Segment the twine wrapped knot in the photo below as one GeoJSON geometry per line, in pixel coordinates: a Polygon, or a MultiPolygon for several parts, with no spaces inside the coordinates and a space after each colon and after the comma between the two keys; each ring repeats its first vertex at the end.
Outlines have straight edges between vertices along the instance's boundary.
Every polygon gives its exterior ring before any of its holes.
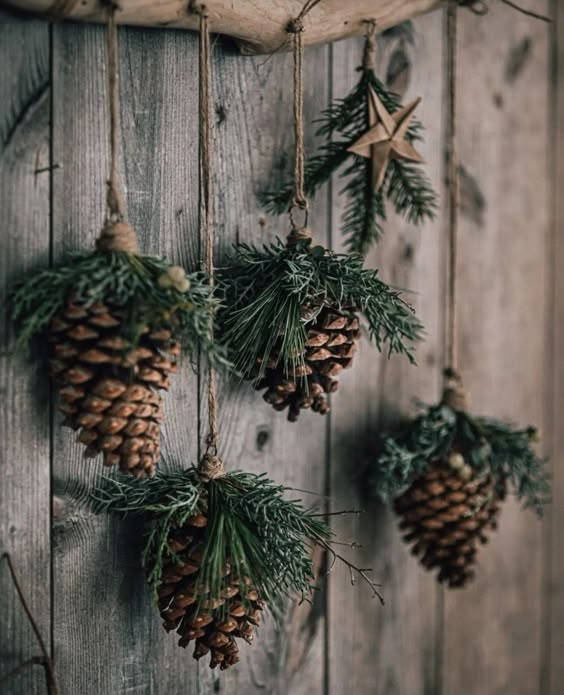
{"type": "Polygon", "coordinates": [[[290,232],[287,236],[287,246],[293,246],[301,242],[307,242],[311,241],[312,237],[312,232],[311,228],[306,226],[300,227],[293,226],[290,232]]]}
{"type": "Polygon", "coordinates": [[[198,467],[198,473],[201,479],[206,482],[219,478],[225,475],[224,465],[222,459],[217,454],[205,453],[201,460],[198,467]]]}
{"type": "Polygon", "coordinates": [[[447,368],[444,373],[445,383],[442,399],[442,403],[455,411],[462,412],[467,411],[469,407],[469,397],[464,387],[460,374],[451,368],[447,368]]]}
{"type": "Polygon", "coordinates": [[[114,251],[132,253],[138,253],[138,248],[137,237],[131,225],[127,222],[114,222],[108,221],[102,231],[96,242],[96,247],[98,251],[107,252],[114,251]]]}

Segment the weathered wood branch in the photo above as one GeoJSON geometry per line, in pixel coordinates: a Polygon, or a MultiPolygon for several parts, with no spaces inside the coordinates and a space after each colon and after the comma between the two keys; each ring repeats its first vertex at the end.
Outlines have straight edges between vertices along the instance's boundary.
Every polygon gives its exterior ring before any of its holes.
{"type": "MultiPolygon", "coordinates": [[[[298,15],[303,5],[302,0],[208,0],[206,4],[212,31],[232,37],[244,54],[262,54],[271,53],[285,47],[287,37],[285,27],[291,18],[298,15]]],[[[373,19],[381,31],[442,5],[442,0],[355,0],[351,2],[340,0],[324,0],[305,17],[305,44],[323,43],[362,34],[364,30],[363,20],[373,19]]],[[[121,0],[117,19],[120,24],[198,30],[198,15],[189,12],[187,0],[121,0]]],[[[18,9],[41,14],[53,19],[70,19],[97,23],[104,19],[104,11],[99,0],[0,0],[0,4],[4,3],[18,9]]]]}

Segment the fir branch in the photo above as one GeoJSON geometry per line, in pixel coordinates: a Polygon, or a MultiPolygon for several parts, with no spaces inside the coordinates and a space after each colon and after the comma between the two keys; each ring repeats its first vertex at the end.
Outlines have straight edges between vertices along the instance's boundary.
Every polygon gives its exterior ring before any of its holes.
{"type": "Polygon", "coordinates": [[[218,271],[218,285],[224,295],[224,308],[219,314],[222,341],[227,347],[237,368],[246,376],[250,375],[259,358],[265,365],[279,336],[283,336],[279,359],[283,368],[290,374],[303,362],[308,325],[312,324],[323,305],[350,310],[356,308],[366,315],[370,336],[380,350],[386,342],[389,354],[396,352],[405,354],[413,362],[412,343],[420,337],[421,326],[415,317],[412,309],[399,294],[379,279],[375,270],[363,269],[361,257],[334,254],[319,246],[311,248],[304,242],[288,248],[279,240],[274,244],[258,249],[254,246],[243,244],[238,247],[231,265],[218,271]]]}
{"type": "Polygon", "coordinates": [[[537,434],[535,428],[517,429],[509,424],[493,419],[481,417],[476,418],[465,412],[454,411],[446,404],[440,404],[429,409],[395,434],[383,436],[377,458],[369,473],[371,490],[384,501],[388,501],[396,496],[430,466],[441,460],[445,460],[453,449],[459,450],[471,467],[480,474],[489,474],[498,483],[509,482],[519,500],[523,500],[524,507],[531,507],[540,515],[549,498],[550,487],[544,459],[536,455],[531,443],[537,434]]]}
{"type": "MultiPolygon", "coordinates": [[[[207,482],[202,482],[196,468],[187,471],[147,478],[134,482],[123,475],[110,479],[93,493],[95,511],[145,515],[149,526],[143,557],[149,580],[156,594],[165,564],[171,554],[167,541],[171,532],[183,526],[190,516],[203,511],[208,518],[198,581],[201,586],[209,587],[209,598],[219,598],[224,582],[223,568],[229,565],[234,576],[247,577],[275,615],[282,607],[287,597],[297,595],[306,600],[310,596],[315,580],[310,550],[315,544],[330,550],[333,535],[330,529],[314,510],[304,507],[301,501],[284,499],[289,488],[277,485],[264,476],[238,471],[207,482]]],[[[374,587],[366,572],[346,561],[348,565],[374,587]]]]}
{"type": "Polygon", "coordinates": [[[156,257],[117,252],[83,251],[69,254],[59,265],[33,274],[15,289],[11,297],[12,317],[18,328],[17,348],[26,348],[32,338],[46,330],[52,318],[62,310],[71,295],[76,303],[87,307],[97,302],[108,302],[113,305],[126,308],[129,313],[129,326],[133,337],[141,322],[173,321],[177,335],[190,355],[195,355],[199,347],[216,362],[225,363],[223,351],[211,342],[209,328],[219,304],[211,292],[206,274],[199,272],[186,275],[187,289],[181,291],[173,286],[163,287],[159,280],[172,266],[168,261],[156,257]]]}
{"type": "MultiPolygon", "coordinates": [[[[347,197],[342,222],[342,227],[346,245],[349,251],[364,254],[381,238],[382,224],[386,219],[385,198],[390,200],[396,212],[416,224],[434,217],[436,210],[436,196],[428,179],[418,166],[399,160],[391,160],[383,186],[375,194],[372,189],[370,161],[348,151],[348,147],[368,128],[367,90],[370,85],[378,95],[386,109],[391,113],[401,107],[399,97],[388,91],[372,70],[362,70],[360,79],[351,93],[343,99],[337,100],[321,113],[316,136],[327,140],[320,147],[318,153],[305,162],[305,192],[308,197],[314,196],[322,185],[328,181],[333,173],[342,166],[346,165],[340,176],[347,180],[340,193],[347,197]]],[[[289,210],[293,196],[294,186],[291,179],[283,183],[279,189],[262,194],[262,203],[269,214],[280,214],[289,210]]],[[[422,125],[416,120],[412,120],[405,138],[412,143],[421,139],[422,125]]]]}

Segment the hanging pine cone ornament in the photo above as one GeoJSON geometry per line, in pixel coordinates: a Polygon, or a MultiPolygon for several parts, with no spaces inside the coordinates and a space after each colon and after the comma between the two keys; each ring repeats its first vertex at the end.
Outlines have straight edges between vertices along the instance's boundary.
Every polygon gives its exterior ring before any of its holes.
{"type": "MultiPolygon", "coordinates": [[[[412,118],[419,99],[403,107],[398,97],[387,89],[374,72],[376,60],[375,24],[370,22],[359,80],[351,93],[328,107],[318,120],[319,125],[316,135],[324,141],[317,153],[306,161],[304,188],[306,197],[311,199],[339,168],[346,182],[341,192],[346,199],[341,228],[349,251],[364,255],[380,239],[387,214],[386,201],[390,202],[396,213],[404,216],[412,223],[419,224],[434,217],[436,206],[436,196],[427,177],[421,169],[422,157],[414,147],[421,138],[422,125],[412,118]]],[[[290,179],[278,189],[264,193],[263,202],[267,211],[274,214],[288,213],[294,196],[294,182],[290,179]]]]}
{"type": "Polygon", "coordinates": [[[445,391],[442,402],[421,415],[396,434],[382,438],[379,456],[369,470],[370,486],[374,494],[384,501],[392,500],[404,539],[427,570],[438,570],[438,581],[454,588],[465,586],[473,577],[477,551],[480,545],[487,542],[489,532],[496,529],[498,517],[508,488],[540,515],[550,492],[544,459],[538,458],[531,445],[539,438],[535,428],[517,429],[500,421],[469,415],[459,385],[451,385],[445,391]]]}
{"type": "Polygon", "coordinates": [[[305,229],[291,231],[286,245],[279,241],[261,249],[245,244],[239,245],[230,264],[218,272],[218,283],[223,296],[219,320],[222,343],[227,347],[232,361],[243,377],[252,380],[256,388],[264,391],[264,399],[277,410],[287,410],[289,420],[295,421],[303,408],[323,414],[329,410],[327,395],[337,390],[339,372],[351,366],[360,334],[360,313],[365,317],[369,334],[379,349],[386,341],[388,354],[395,352],[404,353],[413,361],[413,341],[419,339],[421,328],[411,308],[399,294],[378,278],[376,270],[363,269],[361,257],[336,254],[320,246],[311,246],[311,232],[305,229]]]}
{"type": "Polygon", "coordinates": [[[33,275],[16,289],[12,298],[13,316],[19,330],[18,345],[24,346],[36,335],[42,335],[48,344],[50,373],[59,388],[60,408],[65,417],[63,424],[78,432],[78,441],[84,445],[86,457],[103,456],[103,463],[139,477],[154,473],[160,454],[160,426],[163,416],[161,391],[169,389],[169,378],[176,370],[182,345],[189,356],[195,355],[199,345],[209,352],[217,351],[209,340],[209,327],[215,305],[205,274],[197,273],[187,276],[184,270],[161,259],[138,254],[134,232],[126,222],[115,222],[106,227],[97,243],[97,251],[73,253],[58,266],[33,275]]]}
{"type": "Polygon", "coordinates": [[[166,630],[177,632],[179,647],[194,646],[194,659],[209,657],[209,667],[224,670],[239,662],[239,639],[251,644],[267,610],[280,619],[288,597],[308,598],[316,581],[311,556],[311,546],[319,545],[335,558],[343,561],[366,581],[377,596],[376,587],[367,576],[331,548],[332,532],[315,510],[304,508],[299,501],[287,501],[284,497],[286,489],[273,483],[264,476],[241,472],[225,473],[219,457],[207,454],[198,468],[136,481],[124,476],[113,477],[94,493],[96,510],[128,514],[143,514],[147,523],[147,540],[143,554],[145,570],[166,630]]]}

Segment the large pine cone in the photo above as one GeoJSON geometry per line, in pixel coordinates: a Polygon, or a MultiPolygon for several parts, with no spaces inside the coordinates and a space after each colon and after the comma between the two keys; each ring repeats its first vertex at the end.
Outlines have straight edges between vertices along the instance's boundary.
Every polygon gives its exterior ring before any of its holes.
{"type": "MultiPolygon", "coordinates": [[[[296,367],[295,375],[286,374],[281,366],[277,364],[283,336],[279,338],[272,351],[264,371],[264,377],[254,386],[258,390],[267,389],[262,398],[280,412],[288,407],[288,420],[297,421],[301,409],[310,408],[317,413],[326,414],[329,410],[329,403],[326,395],[337,390],[339,381],[335,378],[343,369],[351,366],[356,347],[356,342],[360,335],[359,321],[354,309],[340,310],[325,305],[318,314],[314,323],[309,329],[306,342],[305,365],[296,367]]],[[[261,365],[259,361],[256,370],[257,374],[261,365]]]]}
{"type": "Polygon", "coordinates": [[[187,520],[183,527],[175,530],[169,535],[168,544],[169,553],[158,590],[160,611],[167,631],[176,630],[180,636],[179,646],[186,647],[191,641],[195,641],[194,658],[198,660],[210,652],[210,668],[220,665],[222,671],[239,662],[239,648],[235,638],[242,638],[250,644],[254,636],[254,627],[260,624],[264,603],[247,579],[233,576],[230,567],[224,567],[224,582],[220,597],[210,599],[208,588],[199,586],[198,578],[204,546],[205,529],[208,520],[205,514],[197,514],[187,520]]]}
{"type": "Polygon", "coordinates": [[[473,568],[479,543],[487,543],[486,531],[497,528],[497,519],[504,494],[504,486],[496,485],[489,476],[472,478],[464,481],[446,462],[433,465],[413,482],[411,486],[395,500],[395,510],[401,518],[400,529],[405,530],[404,541],[413,544],[412,553],[418,557],[425,568],[439,570],[438,581],[452,587],[463,587],[474,575],[473,568]]]}
{"type": "Polygon", "coordinates": [[[94,457],[103,451],[103,463],[109,466],[117,464],[122,471],[141,477],[145,474],[153,474],[160,455],[160,423],[162,419],[162,399],[156,389],[167,389],[169,385],[168,375],[176,370],[176,360],[180,352],[180,345],[173,340],[171,328],[163,325],[154,330],[143,327],[139,338],[133,346],[124,336],[125,311],[99,302],[85,308],[70,299],[61,314],[52,320],[49,331],[51,347],[50,370],[59,387],[63,402],[58,408],[67,416],[63,424],[79,431],[78,440],[86,446],[85,457],[94,457]]]}

